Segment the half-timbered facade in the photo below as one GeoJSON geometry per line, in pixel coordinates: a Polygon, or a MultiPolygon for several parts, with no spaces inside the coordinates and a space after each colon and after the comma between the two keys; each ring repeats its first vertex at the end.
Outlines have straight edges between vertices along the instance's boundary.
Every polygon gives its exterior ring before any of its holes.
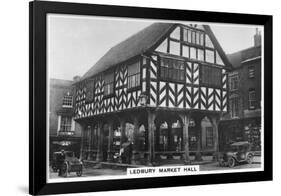
{"type": "Polygon", "coordinates": [[[113,154],[118,152],[124,142],[128,141],[133,144],[132,162],[139,164],[151,164],[162,160],[180,157],[188,163],[190,154],[196,154],[196,159],[201,159],[200,153],[215,153],[218,149],[218,122],[222,114],[227,112],[228,94],[227,73],[231,66],[209,26],[205,25],[189,25],[166,23],[155,23],[146,28],[110,49],[75,85],[75,120],[84,127],[81,152],[81,158],[90,160],[103,161],[113,161],[113,154]]]}

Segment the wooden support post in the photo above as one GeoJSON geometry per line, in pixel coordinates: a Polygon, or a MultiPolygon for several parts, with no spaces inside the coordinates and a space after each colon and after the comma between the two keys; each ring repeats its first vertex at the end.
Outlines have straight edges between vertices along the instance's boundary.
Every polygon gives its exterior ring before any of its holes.
{"type": "Polygon", "coordinates": [[[155,122],[154,122],[156,117],[155,113],[152,111],[148,111],[148,141],[149,157],[149,163],[147,164],[152,165],[154,165],[155,155],[155,136],[154,138],[155,132],[155,122]]]}
{"type": "Polygon", "coordinates": [[[183,123],[183,136],[184,152],[184,164],[190,164],[189,149],[189,134],[188,130],[189,126],[190,114],[183,114],[182,116],[181,114],[181,118],[183,123]]]}
{"type": "Polygon", "coordinates": [[[113,135],[113,123],[112,121],[108,123],[109,134],[108,139],[108,154],[107,159],[110,163],[111,162],[113,157],[112,156],[112,151],[113,135]]]}
{"type": "Polygon", "coordinates": [[[81,139],[80,154],[80,158],[78,159],[83,160],[83,156],[84,144],[84,136],[85,132],[84,134],[85,130],[85,126],[81,126],[81,130],[82,128],[81,133],[81,139]]]}
{"type": "Polygon", "coordinates": [[[101,162],[102,160],[102,144],[103,146],[102,142],[103,144],[102,129],[102,123],[100,122],[98,122],[97,129],[97,153],[96,160],[97,162],[101,162]]]}
{"type": "Polygon", "coordinates": [[[201,140],[202,134],[201,119],[197,124],[196,122],[197,132],[197,150],[195,156],[195,161],[203,161],[201,151],[201,140]]]}
{"type": "Polygon", "coordinates": [[[121,136],[120,141],[121,139],[120,143],[121,141],[120,147],[122,147],[122,145],[125,141],[126,143],[125,139],[126,135],[125,137],[125,120],[121,119],[120,120],[120,126],[121,136]]]}
{"type": "Polygon", "coordinates": [[[91,159],[92,155],[91,157],[92,147],[91,149],[92,145],[92,127],[89,128],[89,125],[87,128],[88,143],[88,150],[87,159],[90,160],[91,160],[91,159]]]}
{"type": "Polygon", "coordinates": [[[214,143],[214,152],[213,159],[216,161],[218,157],[219,146],[218,137],[218,124],[219,118],[216,117],[218,116],[212,116],[212,119],[211,119],[213,127],[213,131],[214,143]]]}
{"type": "Polygon", "coordinates": [[[137,144],[136,146],[137,138],[137,134],[139,130],[139,123],[138,116],[135,116],[134,119],[134,128],[133,135],[132,148],[133,146],[132,153],[131,162],[132,164],[136,164],[136,159],[135,155],[137,148],[136,150],[137,144]]]}

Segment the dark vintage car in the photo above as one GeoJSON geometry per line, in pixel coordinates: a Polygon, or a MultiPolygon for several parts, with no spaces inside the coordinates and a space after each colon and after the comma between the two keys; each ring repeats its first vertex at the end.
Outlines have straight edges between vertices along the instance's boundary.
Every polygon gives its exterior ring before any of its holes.
{"type": "Polygon", "coordinates": [[[71,172],[76,172],[77,177],[82,175],[83,165],[81,161],[76,157],[75,158],[74,152],[70,151],[61,151],[59,152],[54,152],[53,157],[53,159],[51,165],[52,169],[56,172],[58,171],[59,176],[67,177],[67,175],[71,172]]]}
{"type": "Polygon", "coordinates": [[[251,150],[251,146],[252,146],[249,142],[245,141],[241,141],[239,142],[235,142],[231,144],[230,145],[226,150],[225,152],[220,153],[219,158],[219,165],[222,166],[227,166],[232,168],[233,167],[238,164],[243,163],[247,163],[251,164],[253,162],[254,154],[251,150]]]}

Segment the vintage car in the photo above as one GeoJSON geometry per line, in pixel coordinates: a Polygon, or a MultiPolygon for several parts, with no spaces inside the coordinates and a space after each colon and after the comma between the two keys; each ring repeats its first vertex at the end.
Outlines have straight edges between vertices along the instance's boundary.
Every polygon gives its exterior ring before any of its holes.
{"type": "Polygon", "coordinates": [[[231,144],[230,144],[229,148],[227,148],[225,152],[219,154],[219,165],[222,166],[226,166],[231,167],[231,168],[240,163],[247,163],[251,164],[253,162],[254,154],[251,150],[251,146],[252,146],[249,142],[245,141],[241,141],[239,142],[235,142],[231,144]]]}
{"type": "Polygon", "coordinates": [[[82,175],[83,165],[81,161],[76,157],[75,158],[74,152],[70,151],[61,151],[59,152],[54,152],[53,157],[52,163],[52,167],[53,171],[57,172],[58,171],[59,176],[67,177],[67,175],[71,172],[76,172],[77,177],[82,175]]]}

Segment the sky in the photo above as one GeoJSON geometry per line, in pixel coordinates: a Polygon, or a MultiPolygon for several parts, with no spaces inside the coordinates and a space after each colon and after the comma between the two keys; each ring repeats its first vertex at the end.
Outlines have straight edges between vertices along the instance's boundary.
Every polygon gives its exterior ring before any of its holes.
{"type": "MultiPolygon", "coordinates": [[[[82,76],[112,47],[137,32],[155,22],[160,22],[155,20],[133,19],[116,18],[108,17],[81,16],[50,14],[47,20],[47,62],[49,77],[52,78],[72,80],[74,76],[82,76]]],[[[231,53],[253,46],[253,37],[256,31],[257,26],[224,24],[212,24],[208,23],[225,52],[227,54],[231,53]]],[[[184,24],[190,24],[190,22],[180,22],[184,24]]]]}

